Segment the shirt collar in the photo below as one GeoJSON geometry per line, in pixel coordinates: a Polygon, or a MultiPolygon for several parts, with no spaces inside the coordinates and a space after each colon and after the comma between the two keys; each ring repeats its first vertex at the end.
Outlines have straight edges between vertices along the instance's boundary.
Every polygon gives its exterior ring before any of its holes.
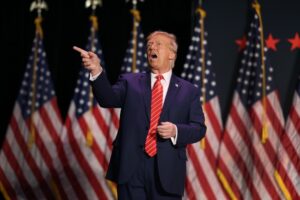
{"type": "MultiPolygon", "coordinates": [[[[162,74],[161,75],[165,78],[163,80],[167,82],[165,83],[169,83],[172,75],[172,70],[169,70],[169,71],[162,74]]],[[[156,79],[155,77],[158,75],[152,72],[151,73],[151,83],[153,83],[153,85],[156,79]]]]}

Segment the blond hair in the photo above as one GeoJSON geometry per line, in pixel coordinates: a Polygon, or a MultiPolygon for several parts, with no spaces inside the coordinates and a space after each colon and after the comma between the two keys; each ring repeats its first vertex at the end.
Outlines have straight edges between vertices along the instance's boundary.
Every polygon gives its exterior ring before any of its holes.
{"type": "Polygon", "coordinates": [[[175,54],[175,58],[173,62],[171,64],[173,69],[175,62],[175,60],[177,56],[177,51],[178,47],[177,40],[175,35],[164,31],[155,31],[151,33],[150,33],[147,38],[147,42],[148,41],[154,36],[157,35],[162,35],[170,39],[170,50],[174,52],[175,54]]]}

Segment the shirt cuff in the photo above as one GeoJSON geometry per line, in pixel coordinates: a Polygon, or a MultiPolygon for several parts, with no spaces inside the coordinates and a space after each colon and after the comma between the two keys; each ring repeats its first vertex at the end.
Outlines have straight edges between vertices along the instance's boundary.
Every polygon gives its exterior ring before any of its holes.
{"type": "Polygon", "coordinates": [[[92,81],[96,80],[98,78],[102,71],[101,71],[95,75],[93,76],[90,72],[90,76],[89,80],[92,81]]]}
{"type": "Polygon", "coordinates": [[[178,132],[177,127],[175,124],[175,130],[176,128],[175,132],[175,136],[170,138],[173,145],[176,145],[177,141],[178,132]]]}

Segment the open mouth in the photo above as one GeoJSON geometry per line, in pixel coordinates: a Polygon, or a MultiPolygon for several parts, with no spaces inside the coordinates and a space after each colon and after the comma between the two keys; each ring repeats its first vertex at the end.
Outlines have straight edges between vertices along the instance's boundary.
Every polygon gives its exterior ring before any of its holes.
{"type": "Polygon", "coordinates": [[[150,55],[151,59],[157,59],[157,55],[154,53],[153,53],[150,55]]]}

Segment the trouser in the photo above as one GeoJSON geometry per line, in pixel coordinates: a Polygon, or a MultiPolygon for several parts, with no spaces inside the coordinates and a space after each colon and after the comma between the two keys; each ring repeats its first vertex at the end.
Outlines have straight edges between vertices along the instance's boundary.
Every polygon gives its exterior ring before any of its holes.
{"type": "MultiPolygon", "coordinates": [[[[158,178],[157,160],[156,156],[150,157],[144,152],[139,166],[131,179],[126,184],[122,184],[118,185],[118,199],[121,200],[179,200],[183,197],[176,195],[170,194],[164,191],[160,183],[159,176],[158,178]]],[[[130,157],[127,161],[130,162],[130,157]]],[[[176,174],[173,175],[176,176],[176,174]]]]}

